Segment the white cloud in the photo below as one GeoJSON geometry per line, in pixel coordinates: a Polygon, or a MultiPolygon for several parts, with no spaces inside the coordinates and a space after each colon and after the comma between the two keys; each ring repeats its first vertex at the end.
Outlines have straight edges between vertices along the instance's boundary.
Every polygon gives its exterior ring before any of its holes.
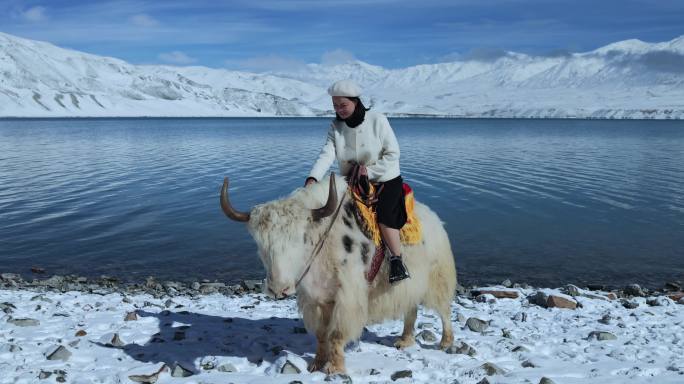
{"type": "Polygon", "coordinates": [[[196,59],[191,57],[180,51],[174,51],[167,53],[163,53],[158,56],[162,61],[175,64],[189,64],[193,63],[197,61],[196,59]]]}
{"type": "MultiPolygon", "coordinates": [[[[462,61],[464,57],[464,55],[458,52],[453,52],[448,54],[447,54],[437,58],[435,62],[439,63],[446,62],[453,62],[462,61]]],[[[430,60],[426,60],[426,62],[430,62],[430,60]]]]}
{"type": "Polygon", "coordinates": [[[322,55],[321,60],[321,64],[330,66],[348,63],[356,60],[354,54],[348,51],[341,49],[337,49],[335,50],[326,52],[322,55]]]}
{"type": "Polygon", "coordinates": [[[45,14],[46,8],[39,6],[34,6],[21,13],[22,18],[29,21],[34,22],[42,21],[47,19],[47,15],[45,14]]]}
{"type": "Polygon", "coordinates": [[[230,67],[235,67],[236,65],[240,68],[246,70],[259,72],[272,71],[294,71],[302,68],[307,64],[300,60],[288,57],[273,55],[269,55],[265,56],[260,56],[237,61],[228,60],[224,63],[230,67]]]}
{"type": "MultiPolygon", "coordinates": [[[[263,0],[257,1],[243,0],[239,2],[245,3],[252,7],[272,11],[300,11],[303,9],[333,9],[376,6],[387,7],[385,6],[402,7],[409,7],[424,6],[431,3],[435,3],[435,1],[429,0],[423,0],[416,5],[416,2],[412,1],[380,0],[346,0],[341,2],[337,2],[314,0],[263,0]]],[[[436,0],[437,6],[446,1],[443,0],[436,0]]],[[[453,0],[446,0],[448,4],[456,1],[453,0]]],[[[476,0],[464,0],[467,1],[478,1],[476,0]]]]}
{"type": "Polygon", "coordinates": [[[161,23],[155,19],[146,14],[137,14],[130,17],[129,20],[131,23],[137,26],[146,27],[155,27],[159,25],[161,23]]]}

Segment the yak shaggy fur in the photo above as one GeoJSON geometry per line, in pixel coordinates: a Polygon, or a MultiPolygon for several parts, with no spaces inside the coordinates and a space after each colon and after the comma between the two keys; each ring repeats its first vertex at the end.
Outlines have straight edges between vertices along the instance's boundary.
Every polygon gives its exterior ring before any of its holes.
{"type": "MultiPolygon", "coordinates": [[[[333,373],[345,371],[343,347],[347,342],[360,338],[365,325],[391,319],[404,319],[404,332],[395,344],[400,349],[414,344],[414,329],[418,305],[423,305],[437,312],[441,317],[443,332],[440,346],[443,350],[452,344],[451,304],[456,286],[456,268],[448,237],[438,216],[426,206],[416,201],[415,211],[423,227],[423,240],[415,245],[403,246],[403,258],[411,277],[392,286],[388,281],[388,263],[384,261],[378,274],[370,285],[363,274],[369,268],[375,249],[374,244],[361,232],[351,209],[351,199],[347,195],[319,254],[314,258],[310,268],[296,288],[296,282],[304,271],[316,244],[324,234],[335,214],[315,222],[310,210],[323,206],[328,199],[329,177],[318,183],[295,190],[289,197],[255,206],[250,213],[251,217],[247,225],[258,246],[260,256],[267,272],[266,287],[277,299],[297,293],[297,302],[307,330],[316,335],[318,343],[316,356],[309,369],[333,373]]],[[[338,200],[347,192],[345,182],[337,182],[338,200]]]]}

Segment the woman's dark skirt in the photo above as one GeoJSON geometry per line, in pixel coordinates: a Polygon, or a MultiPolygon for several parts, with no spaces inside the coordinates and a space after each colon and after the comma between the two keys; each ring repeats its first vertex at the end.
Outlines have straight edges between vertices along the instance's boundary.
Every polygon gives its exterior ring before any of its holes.
{"type": "Polygon", "coordinates": [[[402,177],[399,176],[395,178],[380,184],[384,186],[380,192],[376,207],[377,221],[391,228],[397,229],[401,229],[407,220],[407,216],[406,212],[402,177]]]}

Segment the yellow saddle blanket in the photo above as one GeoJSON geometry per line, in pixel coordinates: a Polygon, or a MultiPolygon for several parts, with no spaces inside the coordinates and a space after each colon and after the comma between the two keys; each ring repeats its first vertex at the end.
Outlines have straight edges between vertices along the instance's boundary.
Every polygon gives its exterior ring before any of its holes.
{"type": "MultiPolygon", "coordinates": [[[[409,185],[404,182],[403,186],[407,219],[405,224],[400,230],[400,239],[402,244],[409,245],[417,244],[422,238],[422,226],[415,213],[415,201],[413,192],[409,185]]],[[[356,207],[357,216],[359,220],[361,228],[365,235],[375,243],[376,247],[380,245],[382,241],[377,219],[374,205],[366,205],[358,193],[351,189],[351,191],[356,207]]],[[[375,190],[375,186],[370,184],[370,195],[374,194],[375,190]]]]}

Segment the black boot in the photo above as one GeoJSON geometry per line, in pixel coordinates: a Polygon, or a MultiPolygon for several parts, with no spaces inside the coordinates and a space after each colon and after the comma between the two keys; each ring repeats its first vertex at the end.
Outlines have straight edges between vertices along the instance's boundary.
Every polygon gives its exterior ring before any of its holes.
{"type": "Polygon", "coordinates": [[[390,267],[389,275],[389,279],[390,285],[400,281],[410,277],[405,265],[402,260],[402,256],[395,256],[393,255],[389,257],[390,267]]]}

